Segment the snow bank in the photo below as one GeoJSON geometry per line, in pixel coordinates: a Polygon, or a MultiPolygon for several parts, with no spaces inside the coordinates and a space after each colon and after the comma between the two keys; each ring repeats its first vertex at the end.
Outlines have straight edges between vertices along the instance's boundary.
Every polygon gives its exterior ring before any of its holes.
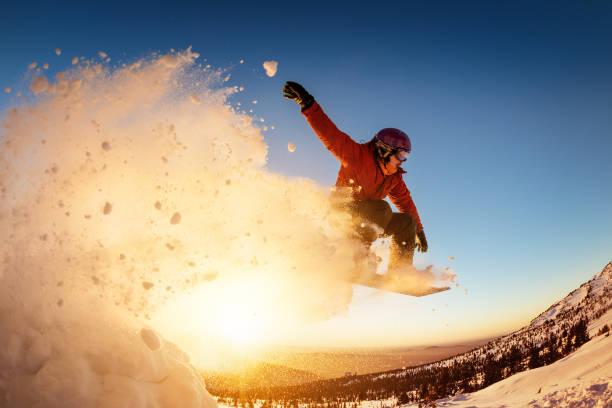
{"type": "Polygon", "coordinates": [[[240,300],[251,302],[245,306],[261,327],[274,323],[278,331],[291,330],[290,321],[320,320],[345,311],[352,297],[352,286],[331,277],[353,273],[360,245],[347,237],[348,219],[330,208],[327,191],[308,180],[289,180],[264,170],[267,147],[252,117],[236,112],[226,100],[235,88],[224,88],[221,71],[203,70],[195,64],[196,55],[188,51],[144,59],[128,66],[111,68],[92,61],[73,61],[75,65],[50,80],[34,79],[32,103],[11,108],[2,116],[0,162],[0,402],[0,407],[94,407],[143,406],[176,407],[215,406],[188,357],[173,344],[178,342],[202,365],[215,358],[214,340],[229,319],[225,313],[240,300]]]}

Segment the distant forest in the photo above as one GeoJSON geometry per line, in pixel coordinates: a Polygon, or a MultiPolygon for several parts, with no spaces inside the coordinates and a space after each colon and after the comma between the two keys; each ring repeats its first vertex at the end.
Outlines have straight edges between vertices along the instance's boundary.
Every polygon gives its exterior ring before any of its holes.
{"type": "MultiPolygon", "coordinates": [[[[249,408],[254,406],[256,402],[264,408],[271,407],[296,407],[300,404],[315,407],[322,405],[331,408],[351,408],[361,401],[395,398],[398,405],[417,402],[427,403],[442,398],[460,393],[474,392],[519,372],[550,364],[569,354],[589,340],[587,319],[583,318],[572,325],[565,324],[557,335],[552,329],[545,337],[527,344],[512,345],[493,353],[493,346],[484,346],[470,358],[458,357],[445,361],[381,373],[345,377],[329,380],[323,380],[299,385],[268,387],[245,387],[236,382],[220,381],[214,377],[205,378],[208,391],[219,398],[219,402],[227,405],[249,408]]],[[[599,334],[609,335],[609,328],[606,324],[599,334]]],[[[547,323],[541,328],[546,332],[547,323]]]]}

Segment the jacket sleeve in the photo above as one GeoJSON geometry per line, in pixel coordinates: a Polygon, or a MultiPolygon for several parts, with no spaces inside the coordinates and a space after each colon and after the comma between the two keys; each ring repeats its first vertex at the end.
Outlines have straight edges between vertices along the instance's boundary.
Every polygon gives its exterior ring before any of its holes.
{"type": "Polygon", "coordinates": [[[396,206],[401,213],[407,213],[413,216],[417,224],[417,232],[423,231],[423,227],[416,207],[409,191],[400,174],[399,177],[399,182],[390,190],[389,194],[389,198],[392,203],[396,206]]]}
{"type": "Polygon", "coordinates": [[[324,112],[315,100],[314,105],[303,112],[306,119],[319,138],[330,152],[341,162],[344,167],[348,167],[351,163],[355,163],[359,158],[359,144],[351,139],[348,135],[338,129],[335,125],[324,112]]]}

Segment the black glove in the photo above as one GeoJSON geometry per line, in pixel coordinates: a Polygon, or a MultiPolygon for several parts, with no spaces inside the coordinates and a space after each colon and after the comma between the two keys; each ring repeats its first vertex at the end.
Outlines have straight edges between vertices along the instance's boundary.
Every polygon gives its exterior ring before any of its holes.
{"type": "Polygon", "coordinates": [[[428,245],[426,237],[424,231],[420,231],[416,233],[417,239],[417,245],[416,243],[417,249],[421,252],[427,252],[428,248],[428,245]]]}
{"type": "Polygon", "coordinates": [[[312,106],[314,102],[314,97],[307,92],[304,87],[295,82],[289,81],[284,84],[283,90],[284,96],[288,99],[295,100],[301,107],[302,112],[312,106]]]}

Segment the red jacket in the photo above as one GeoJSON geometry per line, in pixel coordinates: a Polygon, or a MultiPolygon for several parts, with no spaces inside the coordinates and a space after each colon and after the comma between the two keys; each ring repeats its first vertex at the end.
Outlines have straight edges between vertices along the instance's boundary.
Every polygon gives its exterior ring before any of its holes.
{"type": "Polygon", "coordinates": [[[326,146],[342,164],[337,177],[336,186],[341,187],[352,187],[352,195],[354,200],[381,200],[388,196],[393,204],[397,207],[400,212],[411,214],[417,223],[417,231],[422,231],[423,229],[417,209],[403,180],[402,175],[405,171],[399,167],[398,172],[388,176],[384,175],[376,158],[373,146],[371,142],[360,144],[354,141],[346,134],[339,130],[324,112],[316,101],[313,106],[302,112],[317,135],[326,146]]]}

